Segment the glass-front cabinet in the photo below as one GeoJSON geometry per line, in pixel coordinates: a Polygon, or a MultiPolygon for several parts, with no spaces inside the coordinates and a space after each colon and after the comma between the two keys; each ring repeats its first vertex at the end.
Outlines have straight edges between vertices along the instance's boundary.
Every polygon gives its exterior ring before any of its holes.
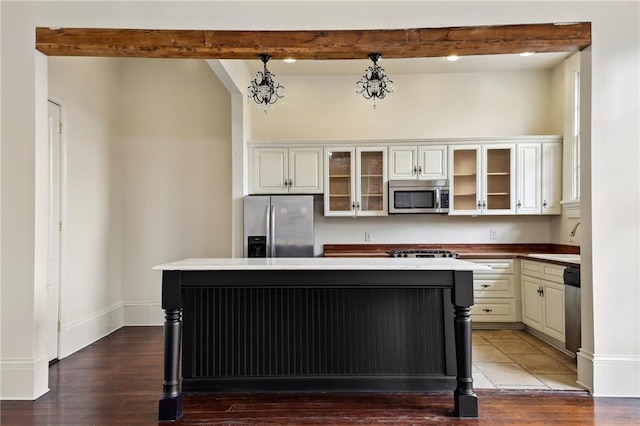
{"type": "Polygon", "coordinates": [[[452,172],[452,178],[450,184],[450,214],[480,214],[481,210],[481,196],[480,198],[481,184],[480,172],[481,164],[481,153],[480,146],[450,146],[450,169],[452,172]]]}
{"type": "Polygon", "coordinates": [[[450,207],[450,214],[464,215],[515,214],[515,144],[507,145],[450,145],[451,194],[450,207]]]}
{"type": "Polygon", "coordinates": [[[360,147],[356,148],[328,147],[325,151],[325,189],[324,212],[325,216],[375,216],[387,214],[387,198],[386,147],[360,147]]]}
{"type": "Polygon", "coordinates": [[[327,149],[325,156],[325,164],[326,168],[325,175],[325,200],[324,205],[325,215],[344,216],[352,216],[355,208],[355,182],[353,179],[353,172],[355,168],[355,149],[327,149]]]}

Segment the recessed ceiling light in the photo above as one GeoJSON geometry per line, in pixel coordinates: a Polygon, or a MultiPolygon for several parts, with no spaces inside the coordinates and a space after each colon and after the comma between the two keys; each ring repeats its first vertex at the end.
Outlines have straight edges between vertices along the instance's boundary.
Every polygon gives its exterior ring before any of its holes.
{"type": "Polygon", "coordinates": [[[456,62],[455,61],[459,60],[459,56],[454,54],[455,55],[451,55],[447,56],[447,60],[448,60],[452,62],[456,62]]]}
{"type": "Polygon", "coordinates": [[[525,57],[529,56],[534,55],[534,52],[523,52],[519,54],[520,56],[525,57]]]}
{"type": "Polygon", "coordinates": [[[294,58],[286,58],[282,60],[286,63],[295,63],[296,61],[296,59],[294,58]]]}

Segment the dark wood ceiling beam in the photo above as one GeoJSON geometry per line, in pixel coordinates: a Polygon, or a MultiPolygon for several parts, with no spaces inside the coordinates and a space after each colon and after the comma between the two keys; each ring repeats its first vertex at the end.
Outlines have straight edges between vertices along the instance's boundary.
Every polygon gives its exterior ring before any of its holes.
{"type": "Polygon", "coordinates": [[[579,51],[591,44],[591,23],[574,23],[570,24],[540,24],[384,30],[292,31],[236,31],[67,28],[54,29],[40,27],[36,29],[36,49],[49,56],[151,57],[156,58],[245,59],[255,59],[259,53],[269,53],[275,60],[293,56],[298,59],[362,59],[372,52],[378,52],[387,58],[442,57],[450,54],[467,55],[512,54],[526,51],[537,52],[568,52],[579,51]]]}

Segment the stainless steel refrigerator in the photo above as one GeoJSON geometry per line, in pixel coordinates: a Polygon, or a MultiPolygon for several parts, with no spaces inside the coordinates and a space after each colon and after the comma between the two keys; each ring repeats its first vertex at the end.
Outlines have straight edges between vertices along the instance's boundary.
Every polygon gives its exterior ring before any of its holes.
{"type": "Polygon", "coordinates": [[[244,257],[314,257],[314,213],[313,196],[303,195],[286,195],[284,196],[245,196],[244,201],[244,257]]]}

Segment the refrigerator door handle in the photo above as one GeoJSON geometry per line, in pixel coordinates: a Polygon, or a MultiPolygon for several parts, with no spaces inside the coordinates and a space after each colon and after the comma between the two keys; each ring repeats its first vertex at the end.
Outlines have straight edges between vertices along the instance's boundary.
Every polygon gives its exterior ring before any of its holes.
{"type": "Polygon", "coordinates": [[[276,256],[275,233],[276,231],[275,211],[275,207],[273,204],[271,207],[271,212],[270,216],[271,222],[271,240],[269,244],[270,244],[271,248],[271,256],[269,257],[275,258],[276,256]]]}
{"type": "Polygon", "coordinates": [[[270,205],[267,205],[265,212],[266,237],[266,258],[271,257],[271,241],[270,222],[271,224],[270,215],[270,205]]]}

